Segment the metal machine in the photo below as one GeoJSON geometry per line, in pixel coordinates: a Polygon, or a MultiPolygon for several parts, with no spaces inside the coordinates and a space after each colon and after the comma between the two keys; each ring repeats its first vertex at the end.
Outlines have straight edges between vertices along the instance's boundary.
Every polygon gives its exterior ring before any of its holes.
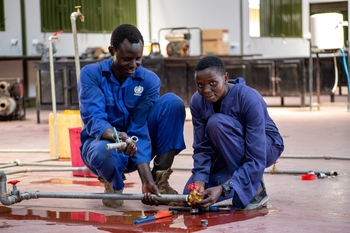
{"type": "Polygon", "coordinates": [[[21,120],[25,118],[25,110],[23,94],[23,83],[21,78],[0,78],[0,120],[13,120],[17,119],[21,120]]]}
{"type": "MultiPolygon", "coordinates": [[[[189,50],[190,49],[191,31],[193,29],[199,30],[200,39],[200,45],[202,42],[201,33],[201,29],[196,27],[191,28],[185,27],[180,27],[178,28],[163,28],[159,30],[158,35],[158,41],[160,41],[160,35],[161,31],[166,30],[170,30],[170,33],[166,34],[165,39],[169,42],[166,47],[166,52],[169,57],[174,56],[188,56],[190,55],[189,50]]],[[[199,47],[202,49],[202,46],[199,47]]]]}

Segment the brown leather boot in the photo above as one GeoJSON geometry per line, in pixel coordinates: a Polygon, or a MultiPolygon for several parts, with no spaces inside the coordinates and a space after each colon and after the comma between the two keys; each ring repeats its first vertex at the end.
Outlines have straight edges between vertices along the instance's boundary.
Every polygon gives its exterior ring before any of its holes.
{"type": "MultiPolygon", "coordinates": [[[[178,194],[178,192],[170,186],[169,182],[169,178],[172,173],[173,172],[171,168],[166,169],[168,170],[160,170],[156,171],[156,178],[155,182],[158,187],[161,194],[178,194]]],[[[159,203],[162,205],[177,206],[183,206],[187,203],[176,201],[163,201],[159,203]]]]}
{"type": "MultiPolygon", "coordinates": [[[[116,193],[117,194],[122,194],[123,190],[114,190],[111,184],[107,181],[100,177],[99,176],[99,181],[104,184],[105,189],[104,193],[112,194],[116,193]]],[[[122,206],[124,201],[123,200],[109,199],[102,199],[102,202],[105,206],[113,208],[122,206]]]]}

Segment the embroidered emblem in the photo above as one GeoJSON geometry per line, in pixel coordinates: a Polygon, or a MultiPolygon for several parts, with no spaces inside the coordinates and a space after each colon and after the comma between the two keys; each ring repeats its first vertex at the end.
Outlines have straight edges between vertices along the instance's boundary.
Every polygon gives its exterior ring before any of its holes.
{"type": "Polygon", "coordinates": [[[141,96],[142,93],[144,89],[142,86],[136,86],[134,89],[134,95],[137,96],[141,96]]]}

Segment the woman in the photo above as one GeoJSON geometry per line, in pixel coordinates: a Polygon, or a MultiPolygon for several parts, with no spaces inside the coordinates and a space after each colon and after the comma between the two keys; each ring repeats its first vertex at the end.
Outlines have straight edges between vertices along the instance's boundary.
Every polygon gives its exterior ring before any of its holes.
{"type": "MultiPolygon", "coordinates": [[[[229,80],[229,76],[225,69],[224,63],[217,57],[209,56],[201,59],[195,67],[195,82],[198,90],[192,97],[190,104],[194,132],[193,153],[194,166],[191,176],[186,185],[193,183],[197,184],[197,190],[204,199],[195,203],[195,206],[207,207],[216,204],[232,205],[237,209],[255,209],[265,204],[268,198],[262,178],[265,168],[274,164],[284,150],[283,140],[275,124],[268,114],[267,106],[261,95],[255,90],[245,85],[244,79],[229,80]]],[[[185,188],[184,193],[190,192],[185,188]]]]}

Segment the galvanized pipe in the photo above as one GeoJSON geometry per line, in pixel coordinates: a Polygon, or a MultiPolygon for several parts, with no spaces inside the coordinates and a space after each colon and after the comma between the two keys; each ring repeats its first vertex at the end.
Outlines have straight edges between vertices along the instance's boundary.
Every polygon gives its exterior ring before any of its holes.
{"type": "Polygon", "coordinates": [[[32,162],[22,162],[18,159],[16,159],[10,163],[8,163],[2,166],[0,166],[0,169],[3,168],[19,166],[45,166],[64,167],[68,167],[73,166],[69,163],[64,163],[66,164],[58,163],[49,163],[32,162]]]}
{"type": "Polygon", "coordinates": [[[80,67],[79,52],[78,47],[77,32],[76,23],[76,19],[79,18],[81,19],[81,22],[84,22],[84,16],[80,11],[80,6],[76,6],[77,11],[70,14],[72,15],[70,15],[72,30],[74,46],[75,61],[76,75],[77,84],[79,79],[80,73],[80,67]]]}
{"type": "MultiPolygon", "coordinates": [[[[144,194],[118,194],[96,193],[87,193],[65,192],[45,192],[34,191],[30,192],[24,192],[29,194],[30,198],[61,198],[84,199],[105,199],[126,200],[141,200],[144,196],[144,194]]],[[[156,200],[163,201],[182,201],[186,202],[188,199],[188,195],[174,194],[162,194],[161,197],[155,196],[157,195],[152,194],[152,195],[156,200]]]]}
{"type": "MultiPolygon", "coordinates": [[[[333,159],[344,160],[350,160],[350,155],[348,156],[342,156],[324,155],[282,155],[278,158],[284,159],[282,158],[295,159],[322,159],[329,160],[333,159]]],[[[187,152],[183,152],[178,155],[182,156],[192,156],[192,153],[187,152]]]]}
{"type": "MultiPolygon", "coordinates": [[[[35,161],[29,162],[32,163],[38,163],[50,161],[56,161],[59,159],[57,158],[50,158],[52,159],[48,159],[35,161]]],[[[22,162],[18,159],[16,159],[10,163],[0,163],[2,165],[7,165],[16,163],[17,164],[22,164],[22,162]]]]}
{"type": "Polygon", "coordinates": [[[324,173],[326,175],[332,176],[336,176],[339,174],[335,171],[318,171],[308,170],[310,171],[302,170],[281,170],[275,169],[267,170],[267,168],[264,172],[264,173],[277,174],[286,174],[299,175],[311,173],[316,174],[324,173]]]}
{"type": "Polygon", "coordinates": [[[66,164],[58,163],[42,163],[31,162],[27,163],[23,163],[19,164],[13,163],[3,166],[0,166],[0,168],[3,168],[7,166],[9,167],[18,166],[41,166],[46,167],[44,166],[53,167],[70,167],[72,166],[71,163],[64,163],[66,164]]]}
{"type": "Polygon", "coordinates": [[[6,171],[5,169],[3,172],[8,175],[13,174],[19,173],[34,172],[53,172],[70,171],[79,171],[83,172],[88,170],[88,168],[86,167],[71,167],[67,168],[55,168],[57,169],[51,168],[31,168],[16,170],[6,171]]]}
{"type": "Polygon", "coordinates": [[[0,153],[48,153],[51,151],[48,149],[0,149],[0,153]]]}
{"type": "MultiPolygon", "coordinates": [[[[327,175],[333,176],[337,176],[339,174],[335,171],[331,171],[333,170],[327,171],[321,171],[307,170],[309,171],[301,170],[284,170],[272,169],[270,170],[266,169],[265,168],[264,173],[277,174],[295,174],[293,175],[306,174],[312,172],[316,173],[314,174],[323,173],[327,175]]],[[[172,170],[186,170],[190,171],[193,169],[190,167],[172,167],[172,170]]]]}
{"type": "Polygon", "coordinates": [[[54,74],[55,74],[54,70],[53,53],[52,40],[57,39],[57,36],[50,36],[49,38],[49,42],[50,68],[50,74],[51,90],[52,102],[52,106],[54,122],[54,130],[55,150],[56,155],[57,159],[59,157],[58,144],[58,130],[57,121],[56,104],[56,100],[55,83],[55,79],[54,74]]]}
{"type": "MultiPolygon", "coordinates": [[[[20,192],[15,186],[14,189],[11,193],[6,193],[6,180],[7,182],[6,174],[2,171],[0,171],[0,200],[3,205],[11,205],[20,202],[24,200],[43,198],[61,198],[84,199],[104,199],[127,200],[141,200],[144,196],[144,194],[117,194],[95,193],[85,193],[63,192],[50,192],[28,191],[20,192]]],[[[153,194],[152,195],[155,199],[159,201],[179,201],[188,202],[188,195],[170,194],[164,194],[159,197],[153,194]]]]}
{"type": "Polygon", "coordinates": [[[314,155],[307,156],[309,155],[283,155],[278,158],[298,159],[323,159],[328,160],[332,159],[345,160],[350,160],[350,155],[349,157],[345,156],[336,156],[320,155],[312,156],[314,155]]]}

